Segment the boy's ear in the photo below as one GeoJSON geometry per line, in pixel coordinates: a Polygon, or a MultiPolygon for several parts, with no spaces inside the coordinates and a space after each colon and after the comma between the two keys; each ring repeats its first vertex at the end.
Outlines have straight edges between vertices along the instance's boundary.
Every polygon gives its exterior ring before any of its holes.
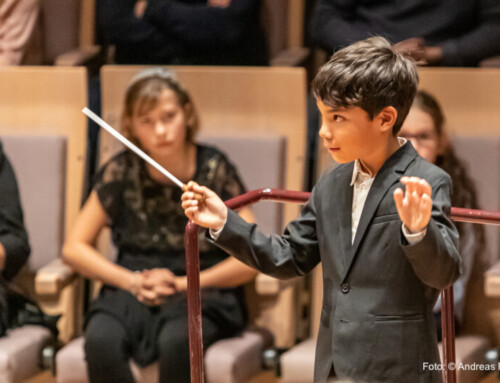
{"type": "Polygon", "coordinates": [[[381,110],[377,116],[377,121],[378,121],[381,132],[385,132],[388,131],[392,132],[393,125],[394,125],[397,119],[398,113],[396,109],[394,107],[390,106],[386,106],[381,110]]]}

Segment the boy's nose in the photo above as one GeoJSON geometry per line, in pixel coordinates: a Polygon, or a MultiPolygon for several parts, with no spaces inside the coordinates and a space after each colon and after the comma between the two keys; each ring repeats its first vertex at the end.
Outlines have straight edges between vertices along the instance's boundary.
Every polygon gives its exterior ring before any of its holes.
{"type": "Polygon", "coordinates": [[[322,123],[318,133],[321,138],[323,139],[330,140],[332,139],[332,135],[330,129],[325,125],[327,124],[322,123]]]}

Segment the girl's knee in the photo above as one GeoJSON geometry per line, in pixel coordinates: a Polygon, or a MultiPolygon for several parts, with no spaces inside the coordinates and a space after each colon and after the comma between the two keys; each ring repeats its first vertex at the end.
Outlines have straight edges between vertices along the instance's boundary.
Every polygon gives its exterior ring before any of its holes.
{"type": "Polygon", "coordinates": [[[110,356],[115,355],[117,356],[123,354],[125,349],[127,337],[125,330],[117,323],[110,321],[105,322],[100,318],[96,318],[96,321],[91,320],[85,331],[84,338],[85,339],[84,346],[86,355],[108,355],[110,356]]]}

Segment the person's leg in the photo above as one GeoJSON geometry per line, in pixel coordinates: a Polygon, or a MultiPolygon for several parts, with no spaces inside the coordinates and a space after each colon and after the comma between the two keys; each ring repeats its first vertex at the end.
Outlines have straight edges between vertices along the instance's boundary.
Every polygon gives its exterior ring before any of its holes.
{"type": "MultiPolygon", "coordinates": [[[[187,318],[182,317],[177,319],[168,321],[163,327],[160,333],[159,342],[160,356],[159,360],[160,370],[160,383],[185,383],[190,381],[190,371],[189,348],[187,318]]],[[[208,318],[204,316],[202,320],[203,346],[205,350],[212,344],[220,338],[220,332],[217,325],[208,318]]]]}
{"type": "Polygon", "coordinates": [[[122,325],[115,319],[108,315],[102,314],[96,314],[90,320],[85,331],[85,350],[89,379],[91,383],[107,383],[112,382],[133,383],[134,379],[129,364],[130,352],[127,340],[127,335],[122,325]]]}

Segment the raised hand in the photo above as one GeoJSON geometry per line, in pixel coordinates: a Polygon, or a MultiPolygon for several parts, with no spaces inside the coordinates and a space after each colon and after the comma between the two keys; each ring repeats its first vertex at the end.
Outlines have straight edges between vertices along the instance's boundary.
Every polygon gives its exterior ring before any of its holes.
{"type": "Polygon", "coordinates": [[[435,65],[440,64],[443,58],[442,47],[438,46],[428,46],[423,38],[410,38],[393,45],[394,49],[406,55],[411,57],[420,65],[435,65]]]}
{"type": "Polygon", "coordinates": [[[147,5],[148,5],[147,0],[137,0],[134,7],[134,14],[136,18],[142,18],[144,15],[147,5]]]}
{"type": "Polygon", "coordinates": [[[187,185],[187,191],[184,192],[182,196],[182,207],[184,210],[187,217],[197,224],[204,227],[218,230],[224,226],[227,218],[227,208],[223,202],[216,193],[209,189],[199,185],[194,181],[190,181],[187,185]],[[201,201],[198,197],[200,195],[203,197],[201,201]]]}
{"type": "Polygon", "coordinates": [[[401,220],[410,233],[417,233],[422,231],[427,225],[430,219],[432,210],[432,200],[431,196],[432,189],[428,182],[417,177],[404,177],[400,180],[406,187],[405,193],[401,188],[397,188],[394,192],[394,198],[399,216],[401,220]]]}
{"type": "Polygon", "coordinates": [[[425,42],[423,38],[409,38],[393,45],[394,49],[400,52],[405,55],[412,57],[416,62],[420,64],[425,58],[425,42]]]}

